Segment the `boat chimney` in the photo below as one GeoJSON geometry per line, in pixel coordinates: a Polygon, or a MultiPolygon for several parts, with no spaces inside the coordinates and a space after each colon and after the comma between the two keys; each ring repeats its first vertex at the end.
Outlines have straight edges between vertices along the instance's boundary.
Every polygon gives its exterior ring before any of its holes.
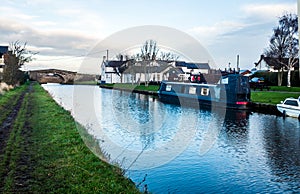
{"type": "Polygon", "coordinates": [[[239,55],[237,55],[237,70],[239,73],[239,55]]]}

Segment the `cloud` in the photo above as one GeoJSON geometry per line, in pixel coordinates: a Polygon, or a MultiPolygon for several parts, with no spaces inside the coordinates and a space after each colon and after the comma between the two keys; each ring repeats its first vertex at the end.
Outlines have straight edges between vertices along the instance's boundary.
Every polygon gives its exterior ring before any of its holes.
{"type": "Polygon", "coordinates": [[[1,5],[0,9],[0,13],[1,13],[4,15],[1,17],[5,16],[5,18],[13,19],[18,21],[23,20],[27,21],[29,20],[33,20],[31,19],[37,18],[37,16],[28,14],[26,14],[15,8],[11,7],[9,7],[1,5]]]}
{"type": "Polygon", "coordinates": [[[80,7],[78,8],[65,8],[56,10],[55,13],[59,17],[64,19],[60,25],[66,27],[70,29],[80,30],[80,31],[90,35],[92,36],[99,37],[99,36],[104,37],[103,31],[105,31],[105,26],[108,26],[101,15],[101,13],[90,10],[85,9],[85,8],[80,7]]]}
{"type": "Polygon", "coordinates": [[[286,13],[296,13],[297,5],[296,3],[266,4],[260,4],[247,4],[242,6],[236,11],[241,13],[240,15],[234,18],[230,18],[221,22],[217,22],[211,25],[205,26],[197,26],[187,31],[197,37],[212,53],[212,55],[216,57],[217,64],[228,64],[228,61],[234,62],[237,53],[242,57],[240,58],[246,62],[241,61],[243,65],[252,65],[251,61],[255,61],[260,55],[263,49],[267,46],[269,37],[271,35],[273,27],[277,26],[278,17],[286,13]]]}
{"type": "Polygon", "coordinates": [[[35,21],[37,22],[32,22],[33,25],[37,27],[45,27],[54,26],[58,23],[51,21],[35,21]]]}
{"type": "Polygon", "coordinates": [[[272,20],[276,19],[280,16],[286,13],[297,13],[297,3],[283,3],[279,4],[249,4],[242,6],[241,10],[245,15],[244,17],[249,19],[252,18],[252,19],[255,18],[256,20],[260,20],[264,21],[268,20],[272,20]]]}
{"type": "Polygon", "coordinates": [[[0,29],[1,37],[2,41],[6,41],[7,43],[19,40],[23,42],[28,42],[28,44],[36,48],[42,47],[40,54],[47,55],[76,55],[74,56],[85,54],[90,48],[97,40],[85,35],[78,32],[63,30],[59,30],[47,31],[37,30],[17,22],[12,20],[6,20],[0,19],[0,29]],[[42,49],[44,48],[53,48],[51,49],[42,49]]]}
{"type": "Polygon", "coordinates": [[[209,26],[198,26],[188,30],[189,33],[193,34],[200,40],[207,45],[215,44],[216,41],[230,36],[239,35],[242,33],[247,34],[252,34],[260,32],[268,28],[272,29],[273,26],[275,26],[279,16],[283,15],[285,13],[297,13],[297,3],[283,3],[281,4],[248,4],[244,5],[240,8],[241,16],[234,19],[226,20],[219,22],[213,24],[209,26]]]}
{"type": "Polygon", "coordinates": [[[228,33],[240,30],[248,26],[245,24],[240,22],[230,21],[221,21],[223,22],[218,22],[210,26],[201,26],[195,27],[187,31],[190,33],[196,35],[196,36],[201,42],[202,43],[208,46],[215,43],[216,39],[224,34],[228,34],[228,33]]]}

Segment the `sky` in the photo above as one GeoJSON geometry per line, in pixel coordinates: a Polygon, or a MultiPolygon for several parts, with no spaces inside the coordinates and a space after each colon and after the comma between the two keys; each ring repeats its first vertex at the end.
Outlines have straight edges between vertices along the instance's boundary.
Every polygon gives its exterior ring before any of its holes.
{"type": "MultiPolygon", "coordinates": [[[[6,45],[17,40],[28,43],[27,50],[39,52],[35,57],[35,60],[26,65],[24,69],[56,68],[76,71],[80,66],[87,65],[82,61],[92,52],[97,52],[97,59],[90,62],[96,67],[101,63],[103,57],[106,53],[106,48],[102,47],[97,51],[98,46],[108,39],[124,33],[133,28],[143,26],[157,26],[166,27],[181,32],[195,40],[204,47],[212,58],[215,67],[222,69],[228,67],[230,63],[233,68],[237,62],[237,55],[239,55],[239,64],[242,69],[254,69],[254,62],[258,61],[264,49],[268,47],[268,42],[272,34],[272,29],[278,25],[278,18],[287,12],[297,14],[297,0],[232,0],[228,1],[220,0],[209,1],[199,0],[124,0],[71,0],[54,1],[50,0],[2,0],[0,7],[0,45],[6,45]]],[[[209,58],[194,62],[209,62],[209,58]]],[[[161,44],[157,42],[158,46],[166,47],[171,46],[161,44]]],[[[112,59],[116,53],[110,53],[109,57],[112,59]]],[[[184,52],[193,52],[192,47],[184,52]]],[[[87,73],[95,73],[95,68],[87,73]]],[[[121,44],[120,40],[113,45],[121,44]]],[[[139,40],[142,47],[143,41],[139,40]]],[[[129,37],[134,39],[134,35],[129,37]]]]}

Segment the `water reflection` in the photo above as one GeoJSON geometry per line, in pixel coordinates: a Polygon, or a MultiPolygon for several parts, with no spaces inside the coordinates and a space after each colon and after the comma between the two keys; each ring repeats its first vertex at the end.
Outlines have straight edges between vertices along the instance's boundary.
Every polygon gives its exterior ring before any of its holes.
{"type": "Polygon", "coordinates": [[[295,190],[300,188],[300,136],[299,123],[289,121],[294,121],[290,118],[284,120],[281,118],[276,118],[268,118],[267,122],[270,125],[263,125],[264,131],[263,136],[265,141],[264,148],[268,156],[267,162],[271,169],[272,174],[276,176],[274,178],[272,181],[280,183],[285,183],[284,187],[291,188],[291,191],[295,190]]]}
{"type": "MultiPolygon", "coordinates": [[[[297,119],[289,118],[283,119],[275,116],[239,111],[228,110],[225,112],[216,110],[196,109],[165,104],[150,96],[125,92],[107,90],[91,87],[84,87],[84,95],[77,95],[83,99],[75,100],[76,107],[78,112],[74,112],[74,116],[86,126],[90,126],[88,131],[99,139],[101,148],[110,154],[111,162],[117,162],[126,170],[126,174],[137,184],[143,180],[147,174],[146,181],[139,185],[142,189],[146,184],[152,193],[265,193],[300,192],[300,125],[297,119]],[[92,96],[92,99],[87,100],[87,96],[92,96]]],[[[61,101],[63,105],[70,104],[65,102],[70,100],[69,88],[61,85],[61,88],[57,87],[48,88],[54,96],[61,101]]]]}
{"type": "Polygon", "coordinates": [[[245,111],[226,110],[226,115],[224,121],[224,123],[221,134],[222,133],[221,137],[223,136],[227,144],[229,144],[235,146],[239,146],[238,149],[242,149],[242,146],[246,146],[248,142],[249,122],[249,118],[250,112],[246,111],[245,111]]]}

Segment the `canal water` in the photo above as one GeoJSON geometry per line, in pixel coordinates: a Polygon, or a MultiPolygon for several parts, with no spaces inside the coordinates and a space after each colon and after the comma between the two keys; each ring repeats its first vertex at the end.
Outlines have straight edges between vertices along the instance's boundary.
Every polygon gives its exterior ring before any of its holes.
{"type": "Polygon", "coordinates": [[[120,165],[124,170],[125,174],[142,190],[147,190],[153,193],[284,193],[300,193],[300,124],[298,119],[277,117],[273,115],[236,111],[196,109],[166,104],[162,103],[155,97],[123,91],[104,89],[94,86],[78,86],[47,84],[43,86],[54,98],[60,104],[66,109],[71,111],[76,120],[85,126],[89,133],[97,139],[106,159],[112,163],[120,165]]]}

